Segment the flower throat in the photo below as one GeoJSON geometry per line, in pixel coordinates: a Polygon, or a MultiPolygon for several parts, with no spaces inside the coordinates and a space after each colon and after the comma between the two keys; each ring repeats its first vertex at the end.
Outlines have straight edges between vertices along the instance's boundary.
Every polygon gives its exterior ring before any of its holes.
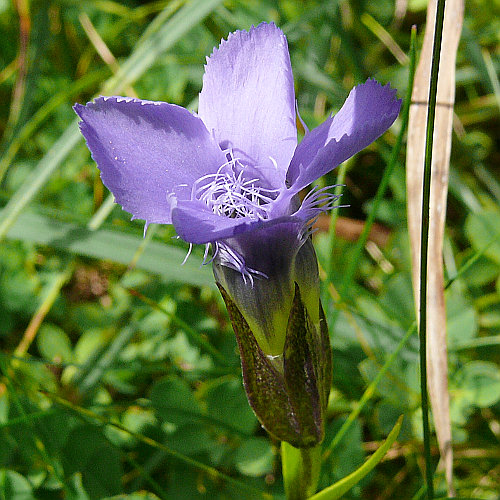
{"type": "Polygon", "coordinates": [[[238,158],[233,157],[232,151],[228,150],[226,154],[228,161],[220,167],[216,173],[203,176],[194,183],[192,194],[193,198],[203,202],[216,214],[224,217],[235,218],[248,217],[255,220],[263,220],[268,218],[267,206],[276,196],[279,190],[267,189],[260,186],[258,178],[248,177],[248,168],[240,162],[238,158]]]}

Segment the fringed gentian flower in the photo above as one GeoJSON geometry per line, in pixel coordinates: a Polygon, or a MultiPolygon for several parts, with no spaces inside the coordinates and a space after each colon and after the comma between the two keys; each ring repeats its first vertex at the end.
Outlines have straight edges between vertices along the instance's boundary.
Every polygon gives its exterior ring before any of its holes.
{"type": "Polygon", "coordinates": [[[328,189],[312,189],[300,203],[298,196],[300,191],[378,138],[396,120],[400,107],[395,91],[372,80],[353,89],[339,112],[312,131],[297,145],[296,110],[293,79],[286,37],[274,24],[263,23],[247,32],[241,30],[231,34],[207,60],[197,114],[172,104],[120,97],[101,97],[85,106],[77,104],[75,110],[81,119],[80,127],[105,184],[125,210],[148,223],[173,224],[179,236],[189,244],[207,244],[206,258],[211,244],[215,278],[227,305],[240,348],[245,386],[250,403],[262,423],[273,436],[299,447],[314,446],[323,438],[323,416],[330,388],[331,370],[329,339],[319,298],[319,284],[316,257],[309,237],[312,224],[320,213],[335,206],[336,198],[328,189]]]}

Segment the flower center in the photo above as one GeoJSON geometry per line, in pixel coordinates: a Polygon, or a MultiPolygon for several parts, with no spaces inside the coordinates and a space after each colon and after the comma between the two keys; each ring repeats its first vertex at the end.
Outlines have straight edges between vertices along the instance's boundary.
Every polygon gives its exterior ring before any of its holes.
{"type": "Polygon", "coordinates": [[[279,190],[267,189],[259,185],[260,179],[249,174],[250,168],[246,167],[236,158],[234,158],[231,151],[225,151],[228,161],[220,167],[216,173],[206,175],[197,180],[193,187],[193,198],[204,202],[217,215],[234,218],[248,217],[255,220],[267,218],[267,206],[276,196],[279,190]]]}

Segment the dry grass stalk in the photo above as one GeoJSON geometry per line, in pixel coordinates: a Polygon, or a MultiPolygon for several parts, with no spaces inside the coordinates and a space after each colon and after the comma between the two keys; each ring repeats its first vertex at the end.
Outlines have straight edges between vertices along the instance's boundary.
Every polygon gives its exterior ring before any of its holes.
{"type": "MultiPolygon", "coordinates": [[[[455,94],[455,64],[463,17],[463,0],[449,0],[446,4],[438,85],[431,182],[427,297],[427,358],[428,384],[434,420],[441,456],[444,464],[449,495],[454,497],[453,484],[453,457],[449,406],[447,349],[446,344],[446,318],[442,248],[445,223],[454,98],[455,94]]],[[[436,0],[430,0],[427,13],[427,26],[413,90],[413,103],[410,110],[407,157],[408,221],[412,259],[413,280],[416,309],[419,310],[421,213],[427,112],[433,39],[436,10],[436,0]]]]}

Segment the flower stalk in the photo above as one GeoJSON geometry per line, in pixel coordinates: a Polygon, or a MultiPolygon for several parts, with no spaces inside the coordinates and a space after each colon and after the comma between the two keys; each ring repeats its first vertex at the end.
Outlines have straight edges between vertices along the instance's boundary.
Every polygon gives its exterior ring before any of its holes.
{"type": "Polygon", "coordinates": [[[321,465],[321,444],[311,448],[296,448],[286,442],[281,442],[281,450],[282,466],[284,483],[287,500],[304,500],[313,495],[316,491],[320,473],[321,465]]]}

